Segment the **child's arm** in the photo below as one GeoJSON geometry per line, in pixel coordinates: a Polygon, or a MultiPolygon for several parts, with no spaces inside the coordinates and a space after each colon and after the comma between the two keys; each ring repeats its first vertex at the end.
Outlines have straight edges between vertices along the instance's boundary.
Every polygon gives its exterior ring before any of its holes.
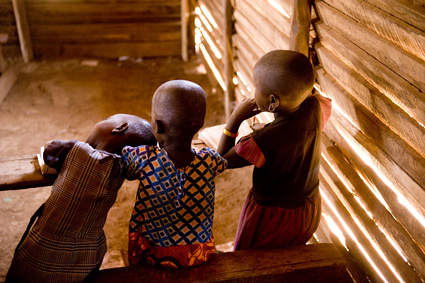
{"type": "Polygon", "coordinates": [[[247,99],[239,103],[231,115],[225,127],[225,131],[222,135],[219,143],[217,151],[229,162],[229,167],[233,168],[238,167],[242,167],[250,164],[248,161],[237,154],[234,147],[235,145],[235,140],[240,126],[243,121],[252,117],[257,114],[261,112],[257,107],[254,99],[247,99]]]}
{"type": "Polygon", "coordinates": [[[43,154],[43,158],[46,165],[50,167],[54,168],[59,172],[66,157],[68,153],[77,142],[77,140],[66,141],[64,140],[56,140],[49,142],[45,147],[43,154]]]}

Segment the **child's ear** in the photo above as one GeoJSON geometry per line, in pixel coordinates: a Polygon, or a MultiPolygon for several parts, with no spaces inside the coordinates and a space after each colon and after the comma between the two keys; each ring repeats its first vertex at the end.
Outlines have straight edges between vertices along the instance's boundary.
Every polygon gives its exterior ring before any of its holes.
{"type": "Polygon", "coordinates": [[[165,126],[163,122],[161,120],[155,119],[154,124],[155,122],[155,130],[157,134],[161,134],[165,132],[165,126]]]}
{"type": "Polygon", "coordinates": [[[123,133],[126,129],[127,131],[128,125],[128,123],[122,123],[122,124],[112,130],[113,135],[114,134],[118,134],[123,133]]]}
{"type": "Polygon", "coordinates": [[[269,112],[274,112],[277,107],[279,106],[280,102],[279,96],[272,94],[270,94],[270,101],[268,109],[269,112]]]}

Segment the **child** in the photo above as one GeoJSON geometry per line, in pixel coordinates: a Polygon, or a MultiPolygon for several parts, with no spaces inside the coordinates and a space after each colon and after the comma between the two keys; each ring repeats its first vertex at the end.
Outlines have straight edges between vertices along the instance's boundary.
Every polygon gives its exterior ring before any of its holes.
{"type": "Polygon", "coordinates": [[[147,263],[168,268],[177,268],[198,265],[208,260],[215,251],[212,229],[213,224],[215,189],[214,177],[223,171],[228,163],[218,153],[211,149],[205,148],[197,152],[191,147],[192,138],[203,125],[206,111],[206,94],[200,86],[192,82],[181,80],[175,80],[163,84],[156,91],[152,100],[152,129],[159,146],[124,147],[123,154],[127,167],[127,177],[132,180],[138,179],[140,183],[133,212],[130,220],[128,256],[130,264],[147,263]]]}
{"type": "Polygon", "coordinates": [[[276,50],[266,54],[256,63],[253,73],[254,84],[256,88],[254,98],[241,102],[230,116],[220,140],[218,151],[228,162],[229,168],[241,167],[253,164],[255,166],[253,174],[253,186],[244,204],[238,226],[235,242],[235,250],[305,244],[317,228],[321,214],[321,198],[319,192],[319,171],[322,122],[321,121],[321,107],[317,98],[311,95],[314,82],[313,68],[307,57],[296,51],[276,50]],[[274,112],[275,121],[243,138],[235,146],[235,140],[240,124],[245,120],[263,111],[274,112]]]}
{"type": "Polygon", "coordinates": [[[119,189],[124,181],[124,172],[122,168],[122,158],[119,154],[125,145],[156,144],[149,122],[136,116],[123,114],[117,114],[96,124],[86,142],[72,141],[53,141],[46,147],[43,155],[46,164],[57,169],[59,173],[52,189],[51,195],[35,214],[15,252],[9,271],[6,278],[6,282],[82,282],[90,273],[98,270],[100,266],[107,248],[103,227],[109,210],[114,203],[119,189]],[[37,216],[38,218],[31,230],[29,230],[33,224],[37,216]]]}

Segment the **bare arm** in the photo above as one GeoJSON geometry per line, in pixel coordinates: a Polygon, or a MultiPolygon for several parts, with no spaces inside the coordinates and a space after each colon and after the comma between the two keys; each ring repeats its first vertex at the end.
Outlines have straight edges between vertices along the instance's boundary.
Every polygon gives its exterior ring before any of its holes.
{"type": "MultiPolygon", "coordinates": [[[[231,115],[225,127],[226,130],[232,133],[237,133],[242,122],[247,119],[261,112],[258,110],[254,99],[248,99],[241,101],[235,109],[231,115]]],[[[235,137],[231,137],[223,133],[220,140],[217,151],[228,161],[228,167],[231,168],[242,167],[250,164],[248,161],[241,157],[236,153],[234,148],[235,144],[235,137]]]]}

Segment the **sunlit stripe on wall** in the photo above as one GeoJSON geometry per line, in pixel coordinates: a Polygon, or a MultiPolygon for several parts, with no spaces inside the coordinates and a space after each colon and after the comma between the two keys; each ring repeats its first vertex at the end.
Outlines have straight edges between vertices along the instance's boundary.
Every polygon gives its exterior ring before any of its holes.
{"type": "Polygon", "coordinates": [[[226,91],[227,89],[223,80],[218,70],[214,64],[205,47],[203,44],[200,44],[200,49],[203,55],[212,71],[214,75],[221,87],[222,87],[223,91],[226,91]]]}
{"type": "Polygon", "coordinates": [[[269,4],[273,7],[283,15],[287,18],[290,18],[289,14],[288,14],[276,0],[268,0],[269,4]]]}
{"type": "Polygon", "coordinates": [[[215,21],[208,9],[203,5],[200,5],[200,7],[203,13],[208,19],[210,23],[211,23],[213,27],[217,29],[218,27],[218,26],[215,21]]]}
{"type": "MultiPolygon", "coordinates": [[[[326,203],[331,209],[333,213],[338,219],[339,221],[342,225],[344,229],[350,237],[359,248],[373,268],[385,283],[389,281],[386,278],[382,273],[379,268],[378,268],[365,249],[358,240],[350,228],[345,222],[341,216],[323,191],[322,191],[321,195],[323,199],[326,203]]],[[[335,232],[330,229],[333,233],[335,232]]],[[[338,237],[337,233],[335,235],[338,237]]],[[[345,239],[344,237],[344,241],[345,243],[345,239]]],[[[343,241],[342,244],[344,244],[343,241]]]]}

